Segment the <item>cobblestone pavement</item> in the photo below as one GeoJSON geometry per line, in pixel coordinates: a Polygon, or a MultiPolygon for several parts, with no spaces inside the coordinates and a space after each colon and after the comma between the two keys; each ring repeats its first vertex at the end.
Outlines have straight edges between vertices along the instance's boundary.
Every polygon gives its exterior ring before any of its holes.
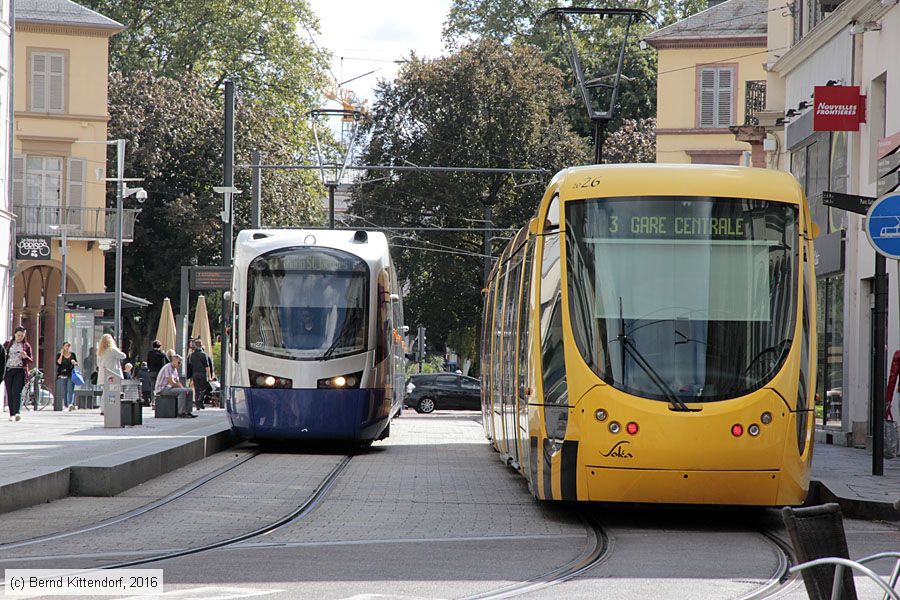
{"type": "Polygon", "coordinates": [[[121,515],[165,496],[212,472],[248,455],[250,451],[245,448],[221,452],[139,485],[113,497],[68,497],[45,504],[27,508],[0,515],[0,545],[47,535],[83,527],[121,515]]]}
{"type": "Polygon", "coordinates": [[[900,458],[885,459],[883,463],[884,476],[872,476],[872,457],[871,452],[861,449],[819,443],[815,446],[813,458],[813,478],[819,480],[836,496],[847,499],[880,502],[890,504],[900,499],[900,458]]]}
{"type": "Polygon", "coordinates": [[[113,562],[138,554],[199,546],[249,532],[283,517],[302,503],[342,457],[328,454],[299,455],[291,454],[263,454],[256,457],[172,503],[151,512],[103,529],[64,539],[15,549],[15,557],[0,558],[0,567],[7,568],[27,564],[34,568],[45,568],[47,564],[71,566],[91,566],[113,562]]]}

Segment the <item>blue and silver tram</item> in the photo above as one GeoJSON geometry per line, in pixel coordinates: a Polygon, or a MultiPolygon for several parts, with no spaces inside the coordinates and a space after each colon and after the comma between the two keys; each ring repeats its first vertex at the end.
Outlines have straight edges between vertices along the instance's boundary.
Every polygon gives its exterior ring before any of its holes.
{"type": "Polygon", "coordinates": [[[386,238],[381,232],[342,230],[272,230],[242,230],[236,241],[232,290],[232,333],[227,358],[229,366],[226,405],[234,431],[243,439],[348,440],[369,441],[388,437],[391,419],[401,410],[405,367],[402,334],[403,308],[386,238]]]}

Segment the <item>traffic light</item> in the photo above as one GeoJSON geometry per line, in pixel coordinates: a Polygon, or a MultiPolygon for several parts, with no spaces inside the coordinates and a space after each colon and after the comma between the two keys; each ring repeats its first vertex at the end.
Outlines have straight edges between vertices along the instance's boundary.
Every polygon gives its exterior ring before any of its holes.
{"type": "Polygon", "coordinates": [[[422,325],[418,326],[417,345],[417,362],[423,362],[424,360],[426,348],[426,328],[422,325]]]}

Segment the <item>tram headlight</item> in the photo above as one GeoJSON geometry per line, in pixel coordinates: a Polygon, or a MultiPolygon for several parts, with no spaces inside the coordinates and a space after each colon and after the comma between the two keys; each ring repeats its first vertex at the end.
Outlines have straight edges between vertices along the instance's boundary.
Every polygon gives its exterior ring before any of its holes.
{"type": "Polygon", "coordinates": [[[354,389],[359,388],[362,377],[362,372],[357,372],[355,373],[320,379],[317,382],[317,389],[354,389]]]}
{"type": "Polygon", "coordinates": [[[766,425],[770,424],[772,421],[772,414],[769,412],[765,412],[761,415],[760,419],[763,424],[766,425]]]}
{"type": "Polygon", "coordinates": [[[760,427],[756,424],[752,424],[748,427],[747,431],[750,436],[754,437],[758,436],[760,432],[760,427]]]}
{"type": "Polygon", "coordinates": [[[602,409],[597,409],[595,412],[595,417],[598,421],[602,422],[606,420],[608,418],[608,414],[606,410],[601,408],[602,409]]]}
{"type": "Polygon", "coordinates": [[[620,432],[621,428],[620,424],[618,422],[614,421],[609,424],[609,431],[614,434],[616,434],[620,432]]]}
{"type": "Polygon", "coordinates": [[[293,383],[291,379],[280,377],[273,375],[252,370],[249,370],[250,387],[259,388],[270,388],[277,389],[292,388],[293,383]]]}

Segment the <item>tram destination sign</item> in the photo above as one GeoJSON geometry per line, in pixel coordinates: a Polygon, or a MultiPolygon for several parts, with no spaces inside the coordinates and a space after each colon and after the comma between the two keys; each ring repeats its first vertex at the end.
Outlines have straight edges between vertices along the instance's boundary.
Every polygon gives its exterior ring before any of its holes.
{"type": "Polygon", "coordinates": [[[824,191],[821,195],[821,200],[824,205],[832,207],[862,215],[866,215],[870,207],[874,204],[877,199],[873,197],[853,195],[828,191],[824,191]]]}
{"type": "Polygon", "coordinates": [[[228,267],[201,267],[192,267],[190,273],[190,287],[194,290],[227,290],[231,288],[232,278],[232,269],[228,267]]]}

